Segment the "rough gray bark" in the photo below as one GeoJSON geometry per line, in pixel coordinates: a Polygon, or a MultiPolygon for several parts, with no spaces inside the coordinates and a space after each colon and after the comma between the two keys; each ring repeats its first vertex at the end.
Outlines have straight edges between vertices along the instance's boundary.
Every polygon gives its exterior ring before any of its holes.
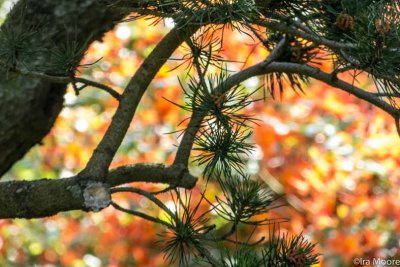
{"type": "MultiPolygon", "coordinates": [[[[50,130],[62,107],[66,84],[52,83],[35,78],[7,73],[3,70],[0,76],[0,177],[32,147],[39,143],[50,130]]],[[[54,47],[64,44],[69,39],[74,38],[78,43],[85,44],[85,50],[93,41],[102,39],[103,34],[112,28],[125,14],[105,6],[96,0],[44,0],[40,1],[26,0],[20,0],[13,8],[1,28],[10,27],[25,29],[32,27],[37,27],[38,31],[31,40],[32,46],[40,48],[35,53],[36,62],[24,62],[30,66],[43,64],[48,58],[48,51],[54,47]]]]}
{"type": "MultiPolygon", "coordinates": [[[[0,218],[39,218],[51,216],[63,211],[78,210],[90,211],[85,205],[85,200],[83,196],[87,181],[76,176],[74,177],[59,179],[42,179],[31,181],[9,181],[0,183],[0,218]]],[[[112,170],[108,174],[105,181],[109,187],[112,187],[133,182],[143,182],[168,184],[173,187],[175,186],[184,187],[190,189],[196,184],[197,178],[189,174],[188,170],[183,166],[165,166],[161,164],[138,164],[120,167],[112,170]]]]}

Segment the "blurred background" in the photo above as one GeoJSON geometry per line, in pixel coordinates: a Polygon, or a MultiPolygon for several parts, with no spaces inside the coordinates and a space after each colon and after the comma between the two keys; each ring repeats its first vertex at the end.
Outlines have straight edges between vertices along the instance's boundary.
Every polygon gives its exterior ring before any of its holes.
{"type": "MultiPolygon", "coordinates": [[[[287,87],[282,94],[269,95],[268,88],[262,88],[264,81],[262,77],[248,79],[244,84],[250,92],[260,88],[253,98],[266,98],[248,106],[245,112],[259,119],[254,129],[251,142],[257,145],[248,161],[247,168],[253,179],[260,180],[278,194],[285,194],[285,205],[270,212],[271,218],[285,218],[289,221],[281,225],[282,231],[298,234],[302,232],[313,242],[318,242],[318,252],[322,253],[320,266],[353,266],[352,260],[357,257],[365,259],[400,259],[399,243],[400,225],[400,141],[391,118],[369,104],[338,90],[313,81],[300,93],[287,87]]],[[[156,242],[163,229],[141,219],[108,208],[99,213],[67,212],[50,218],[35,220],[0,220],[0,266],[72,266],[76,267],[125,266],[169,266],[156,242]]],[[[15,165],[3,179],[27,179],[67,177],[76,174],[84,166],[106,129],[118,103],[103,91],[86,87],[77,98],[71,87],[65,97],[65,107],[50,134],[22,160],[15,165]]],[[[127,135],[112,166],[143,162],[172,163],[180,137],[179,133],[170,133],[184,128],[185,122],[178,126],[189,114],[167,101],[183,103],[182,89],[177,77],[184,81],[187,74],[186,64],[178,60],[170,60],[157,75],[141,103],[127,135]]],[[[92,45],[82,64],[90,63],[102,58],[97,64],[81,69],[79,75],[110,85],[120,92],[143,60],[174,24],[170,20],[155,25],[146,19],[122,24],[106,35],[102,43],[97,42],[92,45]]],[[[221,56],[234,62],[226,64],[229,70],[236,71],[260,61],[268,55],[248,35],[226,31],[221,56]]],[[[138,208],[154,214],[160,211],[139,196],[121,195],[114,199],[122,205],[138,208]]],[[[361,74],[357,79],[357,85],[366,90],[374,90],[373,82],[361,74]]],[[[0,13],[2,21],[13,1],[0,1],[2,5],[0,13]]],[[[188,53],[188,48],[183,46],[172,56],[177,59],[188,53]]],[[[212,198],[220,192],[211,184],[206,197],[212,198]]],[[[141,189],[158,190],[163,186],[142,184],[141,189]]],[[[193,174],[201,175],[201,168],[192,165],[193,174]]],[[[199,197],[201,182],[193,192],[194,198],[199,197]]],[[[328,71],[331,67],[328,60],[322,67],[328,71]]],[[[261,229],[254,238],[267,234],[261,229]]],[[[164,201],[173,204],[167,194],[164,201]]],[[[202,209],[207,210],[208,206],[203,204],[202,209]]]]}

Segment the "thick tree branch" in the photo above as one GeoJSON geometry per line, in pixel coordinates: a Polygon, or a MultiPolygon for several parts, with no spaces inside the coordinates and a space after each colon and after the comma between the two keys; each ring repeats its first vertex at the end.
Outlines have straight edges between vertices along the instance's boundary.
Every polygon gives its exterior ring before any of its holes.
{"type": "MultiPolygon", "coordinates": [[[[63,211],[78,210],[90,211],[85,205],[85,201],[83,195],[86,185],[77,175],[73,177],[58,179],[42,179],[30,181],[8,181],[0,183],[0,218],[38,218],[51,216],[63,211]]],[[[105,182],[107,186],[111,188],[120,185],[133,182],[162,183],[175,187],[192,188],[196,184],[197,178],[191,175],[183,165],[177,166],[165,166],[161,164],[138,164],[119,167],[111,170],[106,177],[105,182]]]]}
{"type": "Polygon", "coordinates": [[[186,168],[182,165],[176,165],[168,167],[162,164],[136,164],[132,165],[127,165],[116,168],[111,170],[108,174],[106,178],[106,183],[113,187],[119,185],[127,183],[136,182],[159,183],[163,183],[168,184],[173,187],[180,187],[190,189],[194,187],[197,181],[197,178],[191,175],[186,168]]]}
{"type": "Polygon", "coordinates": [[[174,162],[174,164],[183,164],[186,166],[188,165],[189,159],[193,144],[194,141],[197,133],[200,128],[205,115],[194,111],[191,117],[188,125],[185,131],[181,141],[178,148],[174,162]]]}
{"type": "Polygon", "coordinates": [[[145,60],[130,81],[121,97],[117,110],[113,117],[109,127],[103,138],[95,150],[85,169],[80,174],[81,177],[88,178],[94,180],[100,180],[104,179],[108,168],[128,129],[137,107],[148,86],[158,71],[171,55],[180,45],[184,40],[186,36],[190,36],[198,29],[194,27],[181,28],[177,27],[169,32],[159,43],[145,60]]]}
{"type": "MultiPolygon", "coordinates": [[[[192,146],[197,132],[201,125],[202,119],[203,121],[204,114],[201,114],[193,108],[194,110],[189,122],[182,140],[179,146],[174,162],[174,164],[182,164],[187,167],[192,146]]],[[[201,65],[197,57],[194,57],[193,61],[202,87],[206,89],[207,85],[205,78],[205,74],[207,71],[207,66],[205,66],[204,70],[201,69],[201,65]]],[[[189,45],[194,55],[196,49],[192,41],[190,39],[185,41],[189,45]]]]}

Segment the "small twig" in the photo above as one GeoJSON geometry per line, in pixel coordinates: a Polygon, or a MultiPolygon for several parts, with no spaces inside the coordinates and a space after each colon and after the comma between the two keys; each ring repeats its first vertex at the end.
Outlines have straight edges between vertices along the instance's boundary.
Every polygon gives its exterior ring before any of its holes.
{"type": "MultiPolygon", "coordinates": [[[[195,65],[201,84],[204,88],[207,88],[207,86],[204,75],[205,73],[201,70],[201,66],[197,56],[195,56],[194,57],[194,65],[195,65]]],[[[195,55],[196,55],[196,48],[191,39],[189,38],[187,38],[186,42],[190,48],[194,56],[195,55]]],[[[206,69],[205,70],[206,72],[206,69]]]]}
{"type": "Polygon", "coordinates": [[[301,21],[300,18],[296,18],[290,21],[292,24],[293,25],[307,33],[311,34],[315,34],[315,32],[311,30],[308,26],[301,21]]]}
{"type": "Polygon", "coordinates": [[[282,54],[284,49],[287,44],[287,40],[286,36],[279,41],[275,47],[270,53],[265,61],[265,65],[267,66],[271,63],[278,59],[282,54]]]}
{"type": "Polygon", "coordinates": [[[111,201],[111,205],[116,209],[129,214],[140,217],[146,220],[163,225],[171,229],[175,228],[173,227],[174,226],[165,221],[162,221],[161,219],[153,217],[141,212],[129,209],[124,208],[119,205],[113,201],[111,201]]]}
{"type": "MultiPolygon", "coordinates": [[[[80,77],[75,77],[75,81],[81,83],[85,84],[86,86],[90,86],[95,87],[104,91],[108,93],[115,98],[115,99],[120,100],[121,95],[119,93],[109,86],[106,85],[102,83],[97,82],[80,77]]],[[[80,88],[81,91],[84,88],[80,88]]]]}
{"type": "MultiPolygon", "coordinates": [[[[134,13],[136,13],[142,16],[165,18],[171,17],[172,14],[171,13],[161,12],[153,10],[146,9],[140,8],[129,8],[130,11],[134,13]]],[[[129,21],[129,17],[128,19],[123,20],[123,22],[129,21]]]]}
{"type": "Polygon", "coordinates": [[[301,37],[307,40],[312,41],[315,43],[321,44],[333,49],[353,49],[357,48],[356,44],[340,42],[327,39],[314,33],[313,34],[299,30],[291,26],[285,24],[280,21],[258,21],[254,23],[272,30],[278,31],[296,36],[301,37]]]}
{"type": "Polygon", "coordinates": [[[337,79],[337,75],[341,73],[347,72],[348,71],[357,69],[355,68],[357,67],[350,65],[352,66],[347,66],[339,68],[334,69],[331,73],[332,79],[332,80],[337,79]]]}
{"type": "Polygon", "coordinates": [[[262,37],[254,27],[249,23],[245,23],[245,26],[249,28],[259,41],[264,44],[266,40],[262,37]]]}
{"type": "Polygon", "coordinates": [[[214,224],[210,225],[206,225],[197,229],[198,232],[203,231],[202,234],[208,234],[208,233],[216,228],[216,225],[214,224]]]}
{"type": "Polygon", "coordinates": [[[177,187],[169,186],[164,189],[154,192],[150,192],[151,194],[156,195],[162,194],[170,191],[176,188],[177,187]]]}
{"type": "Polygon", "coordinates": [[[216,267],[220,266],[219,260],[218,262],[209,251],[208,249],[199,249],[199,247],[196,247],[201,256],[207,259],[210,264],[214,267],[216,267]]]}
{"type": "Polygon", "coordinates": [[[177,220],[176,215],[161,201],[157,198],[151,193],[137,188],[127,187],[117,187],[119,188],[114,188],[110,189],[110,193],[112,194],[117,193],[121,193],[126,192],[133,193],[141,195],[145,197],[151,201],[163,210],[173,219],[177,220]]]}
{"type": "Polygon", "coordinates": [[[76,96],[80,95],[79,94],[80,88],[77,87],[75,77],[72,73],[72,75],[70,75],[70,80],[76,96]]]}
{"type": "Polygon", "coordinates": [[[232,222],[232,225],[229,231],[221,236],[222,237],[220,237],[215,240],[225,240],[234,233],[235,233],[236,230],[238,225],[238,221],[234,222],[232,222]]]}
{"type": "Polygon", "coordinates": [[[36,78],[56,83],[64,84],[72,83],[73,87],[76,92],[78,92],[83,88],[77,88],[76,83],[82,83],[87,86],[91,86],[105,91],[118,100],[120,99],[120,94],[117,92],[112,88],[104,84],[83,78],[79,77],[56,76],[54,76],[43,73],[31,71],[25,71],[17,69],[16,69],[11,70],[15,73],[30,77],[36,78]]]}
{"type": "Polygon", "coordinates": [[[342,49],[340,49],[339,52],[340,55],[347,61],[351,64],[353,65],[353,69],[355,67],[357,68],[361,66],[361,62],[355,58],[350,55],[349,55],[342,49]]]}
{"type": "Polygon", "coordinates": [[[255,246],[256,246],[263,242],[265,239],[265,238],[263,235],[260,239],[252,243],[243,242],[241,241],[237,241],[229,239],[224,239],[224,241],[225,241],[236,244],[244,246],[250,246],[248,247],[255,246]]]}

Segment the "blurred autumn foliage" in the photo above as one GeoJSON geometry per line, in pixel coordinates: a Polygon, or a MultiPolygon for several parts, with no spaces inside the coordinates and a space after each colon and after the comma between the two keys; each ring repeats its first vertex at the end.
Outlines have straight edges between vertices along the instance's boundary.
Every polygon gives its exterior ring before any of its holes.
{"type": "MultiPolygon", "coordinates": [[[[287,218],[288,222],[281,224],[282,231],[297,233],[303,232],[309,239],[319,244],[318,252],[322,253],[320,266],[352,266],[353,258],[400,258],[398,238],[400,233],[400,151],[399,140],[392,120],[382,112],[366,103],[338,90],[313,81],[302,93],[288,88],[272,97],[267,90],[261,90],[256,97],[266,99],[247,106],[245,111],[258,118],[253,137],[256,148],[248,162],[247,169],[258,180],[265,182],[274,192],[286,195],[278,201],[284,205],[270,212],[271,218],[287,218]]],[[[141,219],[108,208],[99,213],[70,212],[41,220],[0,220],[0,266],[34,266],[169,266],[156,242],[162,229],[141,219]]],[[[72,176],[85,164],[109,123],[117,102],[103,92],[90,88],[84,89],[77,98],[71,88],[65,97],[65,107],[50,135],[46,137],[42,146],[35,148],[7,174],[5,178],[62,177],[72,176]]],[[[183,102],[182,90],[176,77],[185,78],[185,65],[178,67],[182,62],[171,60],[159,72],[142,102],[125,140],[112,166],[141,162],[171,162],[180,136],[178,131],[189,115],[169,102],[183,102]]],[[[121,91],[144,58],[171,26],[167,23],[149,27],[149,21],[141,20],[132,23],[123,23],[104,37],[104,41],[93,44],[84,61],[90,63],[102,58],[98,63],[80,71],[82,75],[109,85],[121,91]]],[[[228,63],[228,69],[237,70],[264,59],[267,55],[266,51],[255,47],[254,40],[238,32],[225,31],[224,38],[223,56],[235,63],[228,63]]],[[[123,195],[118,198],[120,205],[143,208],[153,213],[160,212],[140,196],[123,195]]],[[[263,85],[263,77],[248,79],[244,84],[251,91],[263,85]]],[[[368,77],[360,75],[357,79],[360,87],[368,91],[372,84],[368,77]]],[[[144,190],[161,190],[162,186],[142,184],[144,190]]],[[[218,191],[210,187],[208,193],[211,199],[218,191]]],[[[199,181],[199,188],[194,190],[194,196],[198,197],[202,185],[199,181]]],[[[268,234],[266,230],[258,232],[254,238],[268,234]]],[[[176,54],[184,55],[185,50],[183,46],[176,54]]],[[[323,67],[330,69],[328,60],[323,67]]],[[[193,173],[201,174],[194,168],[193,173]]]]}

